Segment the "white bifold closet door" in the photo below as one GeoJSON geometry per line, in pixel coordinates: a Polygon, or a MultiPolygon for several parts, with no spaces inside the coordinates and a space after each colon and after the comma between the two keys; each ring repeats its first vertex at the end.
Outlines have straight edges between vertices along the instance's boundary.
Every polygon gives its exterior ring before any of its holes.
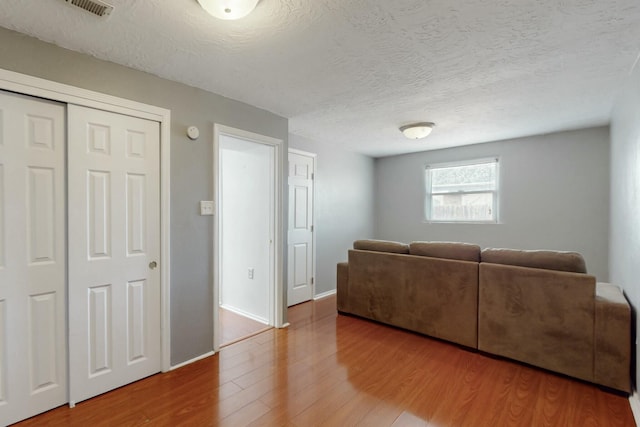
{"type": "Polygon", "coordinates": [[[160,311],[160,271],[158,267],[160,244],[159,123],[142,119],[71,105],[68,110],[69,270],[69,321],[70,405],[155,373],[161,370],[160,311]]]}
{"type": "Polygon", "coordinates": [[[63,404],[67,401],[67,371],[65,321],[66,316],[65,179],[65,105],[0,91],[0,425],[7,425],[63,404]]]}

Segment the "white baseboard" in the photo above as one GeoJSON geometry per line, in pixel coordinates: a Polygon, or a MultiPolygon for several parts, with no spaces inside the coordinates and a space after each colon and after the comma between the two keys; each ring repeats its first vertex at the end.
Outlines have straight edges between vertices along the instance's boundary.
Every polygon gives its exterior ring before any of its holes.
{"type": "Polygon", "coordinates": [[[171,371],[182,367],[195,362],[211,356],[215,354],[214,350],[209,352],[191,359],[173,366],[171,366],[169,370],[171,371]]]}
{"type": "Polygon", "coordinates": [[[640,396],[639,396],[637,391],[633,391],[635,392],[629,396],[629,401],[636,425],[640,425],[640,396]]]}
{"type": "Polygon", "coordinates": [[[315,295],[313,299],[314,301],[317,300],[325,298],[336,294],[337,290],[335,289],[315,295]]]}
{"type": "Polygon", "coordinates": [[[244,311],[235,307],[224,304],[220,305],[220,307],[224,309],[253,320],[266,325],[269,325],[269,321],[266,319],[261,318],[250,313],[244,311]]]}

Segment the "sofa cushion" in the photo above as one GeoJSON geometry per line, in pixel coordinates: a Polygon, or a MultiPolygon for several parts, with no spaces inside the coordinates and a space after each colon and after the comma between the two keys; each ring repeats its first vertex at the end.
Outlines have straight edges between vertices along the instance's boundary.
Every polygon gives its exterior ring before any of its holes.
{"type": "Polygon", "coordinates": [[[466,243],[448,242],[412,242],[410,245],[410,249],[409,253],[413,255],[426,256],[430,257],[479,262],[481,249],[478,245],[466,243]]]}
{"type": "Polygon", "coordinates": [[[353,245],[354,249],[359,250],[364,250],[380,252],[384,252],[404,254],[409,254],[409,245],[404,243],[391,241],[381,240],[356,240],[353,245]]]}
{"type": "Polygon", "coordinates": [[[580,273],[587,273],[585,262],[581,254],[574,252],[567,252],[544,250],[522,250],[504,249],[488,248],[481,251],[481,262],[510,265],[525,267],[580,273]]]}

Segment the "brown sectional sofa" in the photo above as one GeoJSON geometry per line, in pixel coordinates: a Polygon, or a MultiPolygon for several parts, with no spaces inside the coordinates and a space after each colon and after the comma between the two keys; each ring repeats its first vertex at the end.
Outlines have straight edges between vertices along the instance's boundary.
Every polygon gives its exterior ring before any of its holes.
{"type": "Polygon", "coordinates": [[[625,392],[630,392],[631,322],[630,306],[618,286],[596,282],[595,277],[588,274],[582,256],[571,252],[541,251],[521,251],[501,249],[480,249],[478,245],[438,242],[414,242],[409,245],[397,242],[362,240],[354,242],[354,249],[349,251],[349,262],[338,264],[337,303],[339,312],[374,320],[452,342],[488,353],[512,359],[625,392]]]}

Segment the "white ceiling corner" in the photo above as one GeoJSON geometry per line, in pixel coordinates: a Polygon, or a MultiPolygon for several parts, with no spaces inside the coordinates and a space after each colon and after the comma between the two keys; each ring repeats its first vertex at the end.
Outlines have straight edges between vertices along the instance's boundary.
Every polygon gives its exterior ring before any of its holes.
{"type": "Polygon", "coordinates": [[[261,0],[253,13],[240,21],[220,21],[205,13],[195,0],[107,0],[116,8],[108,18],[99,18],[66,4],[63,0],[1,0],[0,25],[55,44],[233,98],[287,117],[291,133],[375,157],[607,124],[614,98],[640,50],[640,4],[635,0],[427,0],[261,0]],[[397,127],[415,121],[431,121],[437,124],[429,138],[417,142],[404,139],[397,127]]]}

